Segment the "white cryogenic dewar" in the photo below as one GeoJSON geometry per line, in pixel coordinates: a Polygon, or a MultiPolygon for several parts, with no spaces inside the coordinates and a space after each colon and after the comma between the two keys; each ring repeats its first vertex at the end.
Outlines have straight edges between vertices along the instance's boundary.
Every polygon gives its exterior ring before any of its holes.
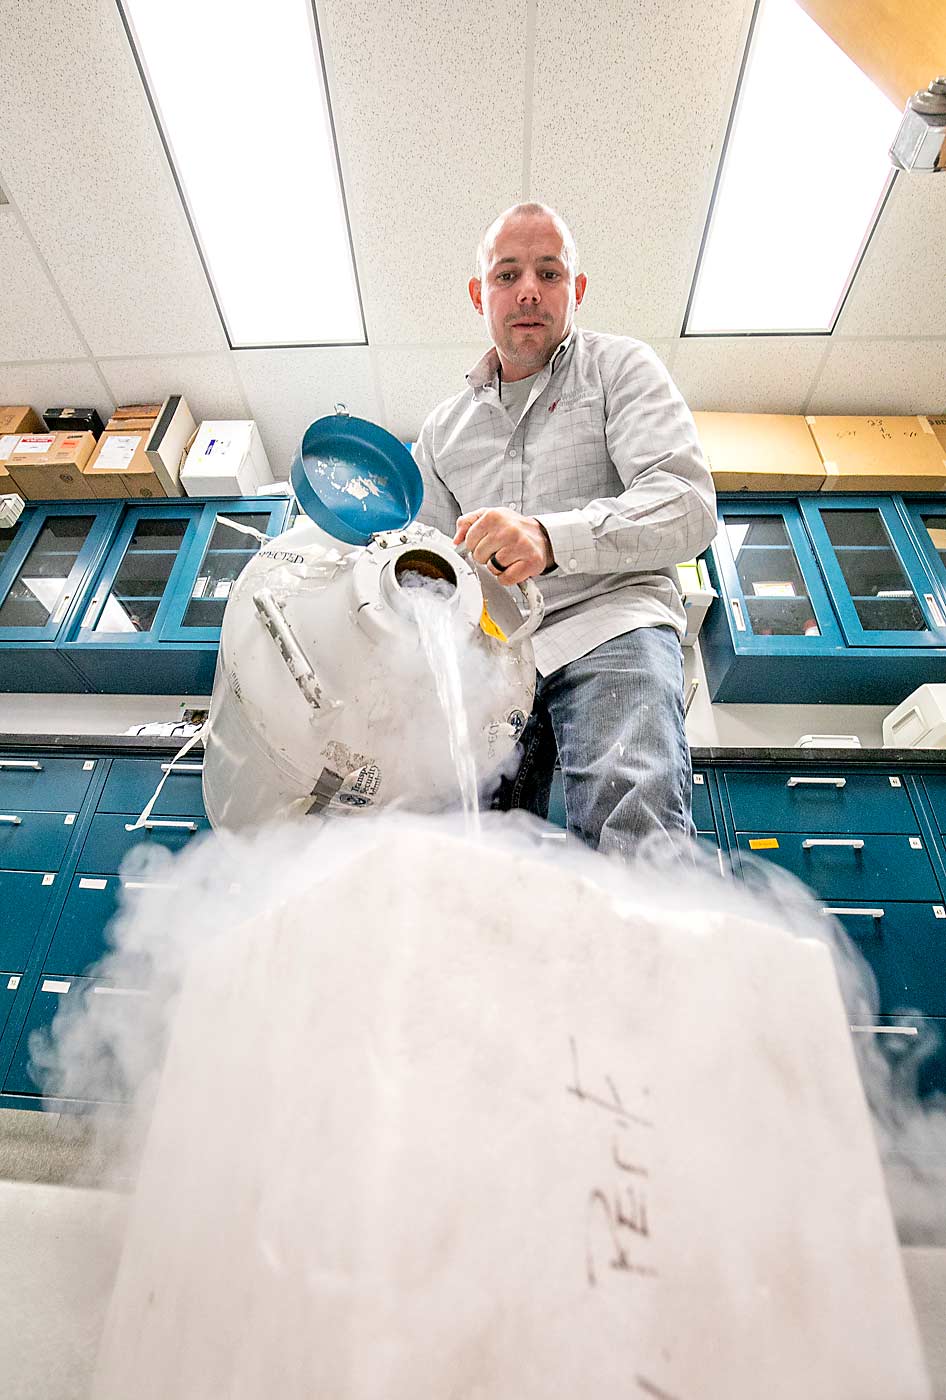
{"type": "Polygon", "coordinates": [[[245,569],[230,594],[223,622],[208,729],[203,783],[206,812],[214,827],[245,828],[274,818],[324,812],[345,813],[397,803],[419,810],[437,810],[457,799],[457,772],[429,664],[422,649],[410,584],[420,578],[435,583],[458,656],[471,753],[481,779],[510,757],[531,710],[536,685],[530,636],[542,619],[542,599],[532,583],[522,586],[530,608],[525,622],[510,592],[487,571],[471,564],[441,532],[418,524],[374,535],[367,546],[345,545],[305,518],[267,544],[245,569]]]}
{"type": "Polygon", "coordinates": [[[95,1400],[260,1400],[447,1400],[924,1400],[929,1394],[883,1180],[828,950],[744,917],[666,912],[649,893],[619,902],[587,876],[534,857],[382,823],[346,859],[330,858],[308,889],[195,955],[179,1004],[98,1365],[95,1400]]]}

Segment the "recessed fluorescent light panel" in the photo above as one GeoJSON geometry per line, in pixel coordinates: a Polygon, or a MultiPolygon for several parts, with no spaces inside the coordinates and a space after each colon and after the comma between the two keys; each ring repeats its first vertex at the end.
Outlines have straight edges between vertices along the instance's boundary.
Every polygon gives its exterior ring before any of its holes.
{"type": "Polygon", "coordinates": [[[900,112],[792,0],[761,0],[739,91],[683,332],[687,335],[738,333],[830,333],[893,177],[887,152],[900,121],[900,112]]]}
{"type": "Polygon", "coordinates": [[[119,0],[119,2],[232,347],[365,343],[366,338],[312,0],[280,0],[222,5],[216,0],[119,0]]]}

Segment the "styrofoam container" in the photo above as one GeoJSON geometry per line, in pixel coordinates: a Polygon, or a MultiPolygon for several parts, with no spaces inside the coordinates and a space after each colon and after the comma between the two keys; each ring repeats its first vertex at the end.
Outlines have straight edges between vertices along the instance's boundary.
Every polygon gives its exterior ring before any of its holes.
{"type": "Polygon", "coordinates": [[[946,748],[946,684],[925,684],[913,692],[884,719],[882,729],[884,747],[937,749],[946,748]]]}
{"type": "Polygon", "coordinates": [[[181,471],[180,480],[188,496],[253,496],[275,480],[255,420],[207,420],[201,424],[181,471]]]}

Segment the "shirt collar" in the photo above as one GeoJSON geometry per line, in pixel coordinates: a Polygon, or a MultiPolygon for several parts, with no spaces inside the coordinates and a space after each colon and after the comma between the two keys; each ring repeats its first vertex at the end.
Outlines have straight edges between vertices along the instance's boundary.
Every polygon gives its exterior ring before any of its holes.
{"type": "MultiPolygon", "coordinates": [[[[466,375],[467,381],[473,391],[474,399],[478,399],[483,393],[498,392],[500,365],[497,349],[493,345],[466,375]]],[[[556,348],[548,363],[550,377],[558,367],[575,338],[576,332],[574,326],[556,348]]]]}

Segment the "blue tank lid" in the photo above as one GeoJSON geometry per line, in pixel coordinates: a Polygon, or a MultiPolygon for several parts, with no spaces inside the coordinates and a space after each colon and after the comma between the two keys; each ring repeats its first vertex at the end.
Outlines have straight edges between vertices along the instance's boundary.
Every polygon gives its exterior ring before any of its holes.
{"type": "Polygon", "coordinates": [[[301,509],[324,530],[346,544],[366,545],[376,532],[402,529],[413,521],[421,507],[423,492],[422,476],[409,451],[398,439],[373,422],[350,416],[342,405],[336,405],[336,412],[316,420],[307,428],[293,459],[290,472],[291,483],[301,509]]]}

